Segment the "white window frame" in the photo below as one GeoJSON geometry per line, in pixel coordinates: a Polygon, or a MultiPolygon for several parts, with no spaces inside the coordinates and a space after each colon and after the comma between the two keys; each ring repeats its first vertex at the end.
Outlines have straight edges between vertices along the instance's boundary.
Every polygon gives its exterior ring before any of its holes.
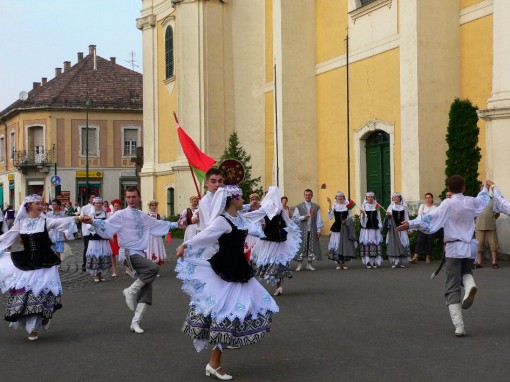
{"type": "MultiPolygon", "coordinates": [[[[90,130],[92,129],[96,130],[96,154],[90,154],[90,141],[89,144],[89,152],[88,157],[93,157],[95,158],[100,157],[100,138],[99,140],[100,134],[100,127],[97,125],[89,125],[88,128],[90,130]]],[[[88,156],[84,152],[86,144],[86,142],[82,141],[83,133],[83,131],[87,129],[87,125],[80,125],[79,128],[79,140],[80,138],[79,147],[79,157],[81,158],[85,158],[88,156]]]]}
{"type": "Polygon", "coordinates": [[[6,140],[5,142],[6,137],[4,135],[0,135],[0,163],[2,163],[6,162],[6,152],[5,148],[6,140]]]}
{"type": "Polygon", "coordinates": [[[10,148],[9,152],[10,156],[10,161],[12,162],[14,158],[14,152],[16,151],[15,132],[14,130],[11,130],[10,135],[10,143],[9,148],[10,148]]]}
{"type": "Polygon", "coordinates": [[[42,127],[43,131],[43,145],[41,146],[37,146],[39,148],[43,147],[42,148],[43,152],[45,152],[46,142],[46,125],[44,124],[30,124],[32,125],[27,125],[25,128],[25,150],[29,151],[33,149],[35,153],[36,147],[36,146],[30,147],[29,146],[29,134],[30,128],[35,127],[42,127]]]}
{"type": "Polygon", "coordinates": [[[121,128],[122,132],[122,137],[121,154],[122,158],[132,158],[136,157],[136,147],[140,147],[141,145],[141,127],[139,126],[135,126],[127,125],[129,126],[124,126],[121,128]],[[137,140],[135,149],[132,155],[125,154],[125,130],[137,130],[137,140]]]}

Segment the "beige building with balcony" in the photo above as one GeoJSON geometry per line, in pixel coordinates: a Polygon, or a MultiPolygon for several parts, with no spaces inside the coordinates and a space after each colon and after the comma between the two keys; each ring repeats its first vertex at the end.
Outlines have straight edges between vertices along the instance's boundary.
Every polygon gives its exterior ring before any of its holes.
{"type": "Polygon", "coordinates": [[[142,145],[143,104],[142,74],[136,72],[117,64],[115,58],[107,60],[97,55],[95,46],[91,45],[87,56],[80,52],[74,65],[69,61],[64,62],[63,68],[56,68],[54,79],[42,78],[42,82],[35,82],[31,92],[22,92],[19,99],[0,113],[0,205],[12,204],[18,208],[25,195],[34,193],[43,194],[47,202],[60,192],[62,200],[78,201],[82,204],[86,202],[87,187],[107,200],[122,197],[123,189],[137,184],[135,169],[136,148],[142,145]],[[51,178],[56,175],[60,178],[60,185],[52,185],[51,178]]]}

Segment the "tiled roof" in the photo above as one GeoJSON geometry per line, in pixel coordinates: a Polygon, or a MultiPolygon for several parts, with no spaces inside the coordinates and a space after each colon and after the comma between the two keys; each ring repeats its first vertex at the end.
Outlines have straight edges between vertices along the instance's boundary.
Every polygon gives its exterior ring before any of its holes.
{"type": "Polygon", "coordinates": [[[143,75],[135,71],[129,69],[96,55],[96,70],[94,70],[94,54],[89,54],[74,65],[46,83],[30,91],[26,100],[18,100],[0,112],[0,119],[24,110],[45,109],[84,109],[87,98],[91,100],[90,110],[104,109],[109,110],[134,110],[141,111],[143,107],[143,75]]]}

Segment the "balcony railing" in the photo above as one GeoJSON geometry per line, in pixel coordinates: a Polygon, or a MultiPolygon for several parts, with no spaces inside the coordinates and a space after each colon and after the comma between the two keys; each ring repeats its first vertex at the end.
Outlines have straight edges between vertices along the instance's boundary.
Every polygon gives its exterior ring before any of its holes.
{"type": "Polygon", "coordinates": [[[41,148],[26,150],[15,150],[12,152],[13,158],[13,165],[21,170],[26,170],[34,168],[45,168],[53,166],[54,160],[55,148],[48,150],[41,148]]]}

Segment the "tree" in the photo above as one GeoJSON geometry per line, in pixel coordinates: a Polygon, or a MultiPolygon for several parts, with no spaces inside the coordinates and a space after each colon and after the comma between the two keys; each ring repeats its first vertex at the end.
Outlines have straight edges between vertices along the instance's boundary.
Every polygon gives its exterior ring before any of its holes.
{"type": "Polygon", "coordinates": [[[250,164],[251,156],[241,147],[237,133],[234,131],[229,138],[229,144],[226,148],[220,159],[220,162],[229,159],[233,159],[237,160],[243,164],[245,172],[245,176],[243,181],[239,185],[243,192],[244,199],[246,200],[251,193],[258,193],[262,198],[262,188],[258,185],[261,180],[260,176],[253,179],[251,177],[252,166],[250,164]]]}
{"type": "MultiPolygon", "coordinates": [[[[448,146],[445,173],[447,179],[453,175],[460,175],[464,177],[465,181],[465,195],[474,196],[478,194],[481,185],[478,179],[478,165],[481,158],[480,149],[477,145],[478,141],[479,129],[477,125],[478,117],[476,112],[477,108],[467,99],[462,100],[457,97],[451,105],[449,116],[449,124],[447,130],[446,139],[448,146]]],[[[441,199],[445,198],[446,189],[441,193],[441,199]]]]}

